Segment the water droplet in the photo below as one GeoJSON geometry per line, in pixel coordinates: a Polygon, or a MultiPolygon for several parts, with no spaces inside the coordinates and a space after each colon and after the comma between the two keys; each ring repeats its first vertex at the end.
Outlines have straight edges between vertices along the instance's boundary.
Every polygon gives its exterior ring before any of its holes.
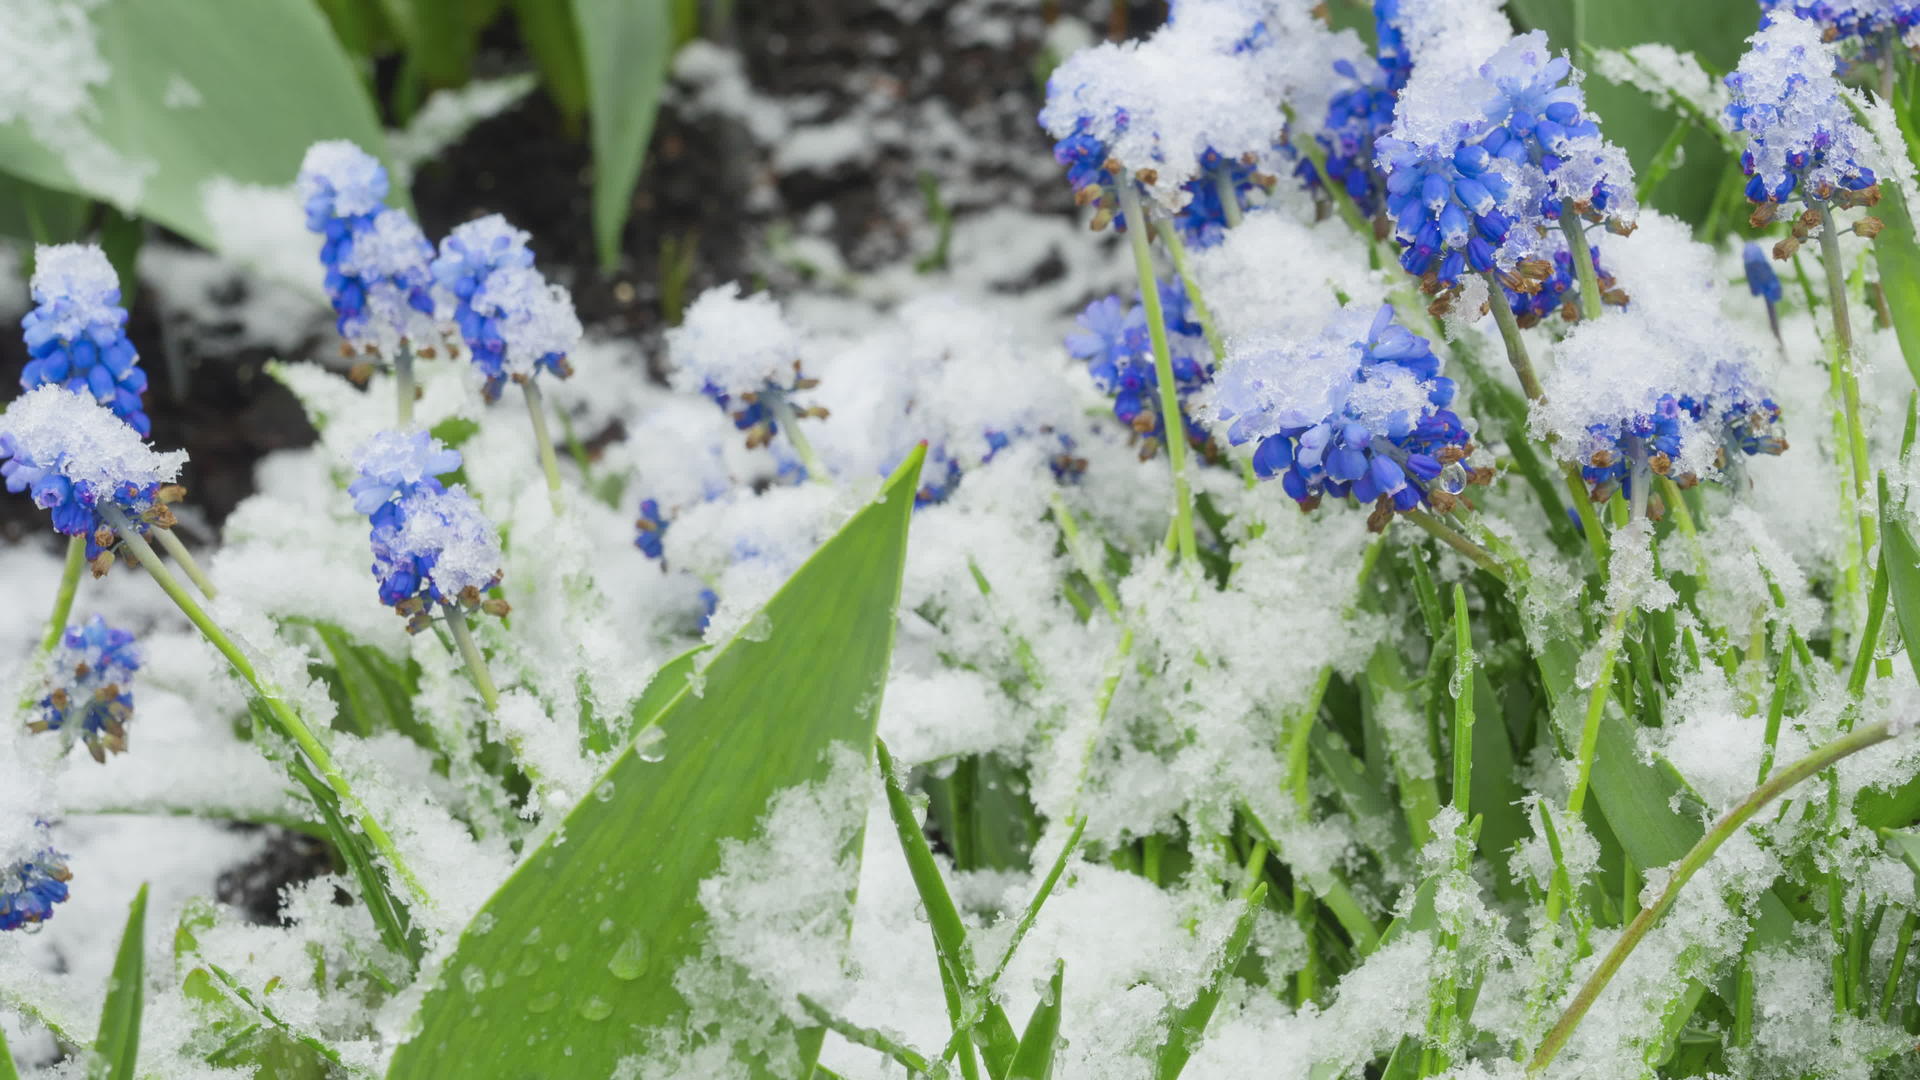
{"type": "Polygon", "coordinates": [[[486,974],[477,966],[469,965],[461,971],[461,980],[464,987],[469,994],[478,994],[486,988],[486,974]]]}
{"type": "Polygon", "coordinates": [[[541,960],[540,954],[534,953],[527,953],[521,960],[515,970],[514,974],[522,977],[531,975],[538,970],[541,960]]]}
{"type": "Polygon", "coordinates": [[[613,1006],[608,1002],[596,996],[592,996],[581,1002],[577,1007],[578,1013],[587,1020],[594,1021],[604,1020],[612,1014],[613,1006]]]}
{"type": "Polygon", "coordinates": [[[571,947],[567,944],[563,943],[556,946],[554,950],[555,959],[560,962],[565,962],[570,958],[571,952],[571,947]]]}
{"type": "Polygon", "coordinates": [[[600,802],[608,802],[612,800],[616,790],[613,782],[609,780],[601,783],[595,788],[594,795],[600,802]]]}
{"type": "Polygon", "coordinates": [[[1438,478],[1438,482],[1444,492],[1456,495],[1463,491],[1467,485],[1469,476],[1468,471],[1460,461],[1454,461],[1443,467],[1438,478]]]}
{"type": "Polygon", "coordinates": [[[665,753],[664,743],[666,736],[666,729],[656,726],[642,731],[635,739],[633,745],[635,754],[641,760],[648,763],[656,763],[664,759],[665,753]]]}
{"type": "Polygon", "coordinates": [[[646,971],[649,961],[645,940],[636,930],[627,936],[607,961],[607,969],[615,978],[625,981],[631,981],[638,978],[646,971]]]}
{"type": "Polygon", "coordinates": [[[597,929],[600,934],[605,935],[610,933],[615,929],[616,924],[612,918],[604,918],[599,924],[597,929]]]}
{"type": "Polygon", "coordinates": [[[557,991],[550,991],[528,1000],[526,1007],[529,1013],[542,1014],[551,1011],[558,1006],[561,997],[557,991]]]}
{"type": "Polygon", "coordinates": [[[543,929],[539,926],[533,926],[523,938],[521,943],[526,946],[530,947],[538,944],[541,939],[543,929]]]}

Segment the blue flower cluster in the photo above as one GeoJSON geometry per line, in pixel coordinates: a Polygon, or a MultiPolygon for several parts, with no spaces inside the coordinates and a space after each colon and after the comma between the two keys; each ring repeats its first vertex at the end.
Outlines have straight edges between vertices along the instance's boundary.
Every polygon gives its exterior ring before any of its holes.
{"type": "MultiPolygon", "coordinates": [[[[1080,329],[1068,336],[1065,343],[1070,355],[1085,362],[1097,387],[1114,398],[1113,414],[1139,437],[1141,458],[1152,458],[1166,442],[1166,423],[1160,412],[1159,385],[1143,303],[1125,306],[1118,296],[1109,296],[1091,303],[1076,320],[1080,329]]],[[[1202,328],[1195,322],[1183,287],[1177,279],[1158,283],[1169,343],[1176,388],[1182,403],[1207,383],[1211,370],[1202,328]]],[[[1194,449],[1205,450],[1208,441],[1182,406],[1186,433],[1194,449]]]]}
{"type": "Polygon", "coordinates": [[[348,346],[378,353],[409,345],[430,354],[435,335],[436,302],[430,265],[432,246],[406,212],[385,206],[390,184],[387,172],[379,160],[345,139],[314,143],[303,160],[297,184],[309,230],[323,237],[321,260],[326,272],[324,285],[336,314],[337,329],[348,346]]]}
{"type": "Polygon", "coordinates": [[[1234,446],[1256,441],[1252,462],[1260,478],[1280,477],[1283,489],[1305,509],[1314,509],[1325,495],[1376,504],[1376,513],[1411,510],[1426,502],[1444,510],[1475,476],[1461,462],[1471,450],[1471,437],[1449,406],[1456,390],[1427,341],[1394,322],[1393,308],[1383,305],[1367,324],[1356,321],[1357,312],[1342,313],[1317,339],[1303,342],[1287,340],[1270,349],[1257,345],[1236,355],[1218,381],[1212,401],[1214,419],[1234,446]]]}
{"type": "Polygon", "coordinates": [[[1819,25],[1828,40],[1857,37],[1877,46],[1875,39],[1890,35],[1899,39],[1920,26],[1920,4],[1886,0],[1759,0],[1763,27],[1783,16],[1811,21],[1819,25]]]}
{"type": "Polygon", "coordinates": [[[1682,488],[1699,482],[1693,472],[1675,472],[1687,439],[1704,436],[1718,440],[1713,464],[1722,469],[1729,463],[1729,450],[1745,456],[1779,455],[1789,447],[1780,429],[1781,409],[1765,392],[1756,388],[1743,375],[1721,380],[1725,387],[1703,397],[1662,395],[1650,413],[1636,416],[1623,423],[1592,425],[1582,451],[1581,471],[1595,502],[1605,501],[1616,486],[1624,495],[1633,495],[1633,476],[1642,467],[1648,475],[1671,477],[1682,488]]]}
{"type": "MultiPolygon", "coordinates": [[[[921,474],[921,485],[915,496],[916,509],[945,502],[957,488],[966,471],[944,445],[929,446],[921,474]]],[[[1041,437],[1052,436],[1058,449],[1047,462],[1056,481],[1064,483],[1076,481],[1086,472],[1087,460],[1075,455],[1075,441],[1065,433],[1042,430],[1041,437]]],[[[1010,432],[987,431],[985,435],[988,451],[977,463],[984,467],[1017,439],[1027,437],[1027,432],[1016,429],[1010,432]]]]}
{"type": "Polygon", "coordinates": [[[178,497],[179,489],[170,484],[184,460],[184,454],[156,454],[132,427],[87,395],[73,393],[60,386],[42,385],[17,398],[0,417],[0,479],[9,493],[28,493],[38,507],[48,511],[55,531],[63,535],[86,538],[88,559],[95,561],[95,574],[104,573],[106,564],[98,560],[115,539],[99,513],[102,502],[117,507],[134,527],[145,533],[152,526],[170,527],[174,519],[165,504],[178,497]]]}
{"type": "Polygon", "coordinates": [[[1345,58],[1335,61],[1333,71],[1351,85],[1331,97],[1322,131],[1316,136],[1326,152],[1326,171],[1330,180],[1340,185],[1364,215],[1371,217],[1379,212],[1386,200],[1385,173],[1374,164],[1376,141],[1392,126],[1398,95],[1406,86],[1412,62],[1399,26],[1399,0],[1375,0],[1376,53],[1372,62],[1355,63],[1345,58]]]}
{"type": "Polygon", "coordinates": [[[54,657],[50,691],[38,701],[36,717],[27,725],[34,732],[61,731],[76,727],[94,760],[103,763],[108,752],[123,753],[127,747],[126,726],[133,717],[132,680],[141,663],[132,632],[111,627],[97,614],[86,623],[68,627],[63,634],[60,650],[54,657]]]}
{"type": "Polygon", "coordinates": [[[100,248],[90,245],[38,246],[30,290],[35,306],[22,320],[23,336],[29,357],[19,380],[23,390],[56,383],[76,392],[89,394],[144,437],[151,434],[151,424],[141,402],[148,380],[125,330],[127,312],[120,304],[121,295],[116,273],[100,248]]]}
{"type": "Polygon", "coordinates": [[[39,924],[52,917],[54,906],[68,900],[71,875],[65,855],[48,846],[23,860],[0,868],[0,931],[15,930],[39,924]]]}
{"type": "Polygon", "coordinates": [[[524,381],[545,370],[563,379],[571,374],[567,354],[581,338],[580,324],[565,289],[549,284],[534,266],[534,254],[528,246],[529,234],[516,228],[497,214],[460,225],[445,239],[431,265],[432,277],[454,298],[454,319],[470,352],[472,362],[485,378],[483,392],[488,401],[496,400],[506,380],[524,381]]]}
{"type": "Polygon", "coordinates": [[[1724,78],[1732,96],[1721,119],[1728,129],[1749,139],[1740,161],[1748,180],[1745,193],[1750,202],[1762,205],[1783,202],[1795,194],[1808,203],[1822,203],[1839,195],[1845,204],[1875,201],[1877,177],[1866,163],[1871,139],[1854,119],[1834,76],[1835,57],[1817,24],[1801,18],[1777,18],[1755,34],[1737,69],[1724,78]]]}
{"type": "Polygon", "coordinates": [[[1379,139],[1379,155],[1387,170],[1387,206],[1403,249],[1401,264],[1407,272],[1447,287],[1456,284],[1463,272],[1486,273],[1496,268],[1495,251],[1505,241],[1512,222],[1502,207],[1511,192],[1508,182],[1491,168],[1492,155],[1483,147],[1469,143],[1451,147],[1419,147],[1388,135],[1379,139]]]}
{"type": "MultiPolygon", "coordinates": [[[[1239,211],[1244,212],[1252,206],[1253,193],[1271,191],[1274,179],[1260,172],[1255,164],[1242,160],[1226,160],[1209,148],[1202,156],[1203,175],[1186,183],[1183,188],[1187,195],[1186,203],[1172,215],[1172,221],[1184,244],[1191,248],[1206,248],[1219,244],[1230,221],[1224,201],[1223,186],[1231,190],[1239,211]],[[1224,184],[1214,177],[1224,172],[1224,184]]],[[[1302,158],[1297,167],[1312,176],[1311,162],[1302,158]]]]}
{"type": "MultiPolygon", "coordinates": [[[[1523,264],[1510,283],[1502,283],[1509,303],[1521,328],[1528,328],[1558,313],[1567,322],[1577,321],[1581,316],[1577,275],[1570,252],[1563,247],[1554,252],[1551,258],[1523,264]],[[1513,288],[1514,283],[1526,285],[1524,289],[1513,288]]],[[[1615,278],[1605,270],[1599,247],[1590,248],[1603,302],[1623,307],[1627,297],[1615,287],[1615,278]]]]}
{"type": "Polygon", "coordinates": [[[1077,205],[1097,207],[1091,227],[1097,231],[1111,224],[1116,232],[1125,232],[1128,224],[1120,210],[1118,195],[1119,179],[1107,144],[1089,132],[1090,121],[1082,119],[1071,134],[1055,142],[1053,157],[1064,168],[1077,205]]]}
{"type": "Polygon", "coordinates": [[[449,488],[438,478],[461,467],[461,456],[424,431],[416,429],[381,431],[356,452],[357,478],[348,486],[356,511],[370,516],[374,574],[381,602],[409,618],[409,630],[416,633],[430,625],[434,603],[504,615],[504,603],[480,595],[499,582],[502,559],[497,535],[470,496],[460,486],[449,488]]]}

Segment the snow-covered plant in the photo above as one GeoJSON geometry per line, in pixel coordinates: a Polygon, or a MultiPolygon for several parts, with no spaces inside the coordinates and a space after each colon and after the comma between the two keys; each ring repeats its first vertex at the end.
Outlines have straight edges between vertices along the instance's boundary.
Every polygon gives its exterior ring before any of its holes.
{"type": "Polygon", "coordinates": [[[1911,28],[1898,5],[1773,3],[1718,100],[1702,69],[1655,47],[1601,55],[1615,73],[1657,67],[1682,127],[1643,177],[1604,133],[1572,56],[1486,0],[1375,0],[1370,40],[1332,28],[1312,0],[1182,0],[1148,37],[1078,50],[1052,71],[1038,122],[1094,236],[1069,254],[1064,222],[999,208],[1044,244],[959,218],[951,271],[701,292],[654,351],[586,334],[567,291],[536,270],[532,235],[493,215],[432,242],[396,208],[380,161],[345,142],[314,146],[297,180],[344,342],[392,363],[398,407],[317,365],[275,365],[319,432],[317,445],[269,457],[205,573],[170,539],[185,456],[148,445],[140,372],[110,266],[96,249],[42,249],[32,283],[24,390],[0,415],[0,476],[71,542],[59,578],[34,552],[8,580],[50,586],[52,615],[15,678],[19,722],[0,728],[0,995],[53,1075],[368,1077],[1323,1078],[1890,1077],[1912,1072],[1920,870],[1920,658],[1920,484],[1907,348],[1920,340],[1905,107],[1920,76],[1892,46],[1911,28]],[[35,967],[29,940],[90,948],[121,881],[89,814],[273,823],[324,842],[330,871],[284,887],[270,926],[170,888],[137,893],[109,987],[35,967]],[[1710,101],[1754,209],[1747,242],[1723,236],[1736,183],[1700,223],[1640,205],[1710,101]],[[1852,90],[1849,57],[1909,85],[1852,90]],[[523,388],[531,424],[492,410],[509,380],[523,388]]]}

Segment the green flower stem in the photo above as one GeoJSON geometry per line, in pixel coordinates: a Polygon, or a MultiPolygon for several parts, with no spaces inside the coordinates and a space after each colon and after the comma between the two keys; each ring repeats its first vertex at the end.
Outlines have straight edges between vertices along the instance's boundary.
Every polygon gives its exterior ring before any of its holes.
{"type": "Polygon", "coordinates": [[[153,531],[166,553],[178,564],[201,594],[209,600],[216,599],[217,590],[186,546],[170,528],[161,528],[153,531]]]}
{"type": "Polygon", "coordinates": [[[464,614],[457,605],[447,605],[445,609],[445,619],[473,683],[489,713],[498,712],[498,694],[483,655],[474,640],[464,614]]]}
{"type": "Polygon", "coordinates": [[[1588,788],[1602,719],[1611,694],[1612,677],[1619,645],[1631,607],[1624,607],[1612,616],[1604,638],[1606,642],[1596,680],[1590,691],[1578,752],[1578,771],[1576,781],[1569,795],[1568,812],[1574,819],[1580,815],[1588,788]]]}
{"type": "Polygon", "coordinates": [[[1489,290],[1489,302],[1497,323],[1509,360],[1528,400],[1536,404],[1544,400],[1544,391],[1532,365],[1515,315],[1506,296],[1505,289],[1493,271],[1485,271],[1482,276],[1489,290]]]}
{"type": "Polygon", "coordinates": [[[1236,187],[1232,179],[1230,164],[1223,162],[1212,171],[1212,178],[1222,205],[1223,211],[1228,227],[1237,227],[1243,221],[1243,211],[1239,205],[1236,187]]]}
{"type": "Polygon", "coordinates": [[[1602,300],[1592,250],[1587,238],[1584,223],[1570,201],[1563,199],[1560,217],[1560,227],[1567,241],[1572,262],[1579,282],[1583,317],[1590,320],[1598,318],[1602,311],[1602,300]]]}
{"type": "MultiPolygon", "coordinates": [[[[1216,329],[1210,310],[1205,301],[1198,283],[1192,272],[1189,253],[1171,220],[1163,218],[1156,222],[1156,229],[1170,254],[1176,270],[1182,282],[1195,319],[1201,327],[1217,365],[1226,360],[1226,348],[1216,329]]],[[[1240,469],[1246,488],[1252,491],[1257,485],[1258,479],[1249,456],[1242,454],[1231,454],[1240,469]]]]}
{"type": "Polygon", "coordinates": [[[82,571],[87,565],[85,536],[76,536],[69,539],[63,570],[46,630],[39,645],[36,661],[50,655],[60,642],[67,626],[82,571]]]}
{"type": "Polygon", "coordinates": [[[394,359],[394,371],[396,383],[396,401],[398,426],[403,429],[412,427],[416,392],[416,384],[413,353],[409,345],[402,342],[394,359]]]}
{"type": "Polygon", "coordinates": [[[1449,526],[1433,515],[1418,509],[1403,512],[1403,516],[1503,582],[1510,580],[1507,569],[1488,551],[1449,526]]]}
{"type": "Polygon", "coordinates": [[[529,377],[520,383],[523,388],[536,443],[537,450],[551,500],[557,514],[560,504],[561,482],[554,445],[549,430],[543,394],[535,378],[529,377]]]}
{"type": "Polygon", "coordinates": [[[1821,202],[1818,207],[1821,218],[1820,242],[1837,348],[1837,362],[1847,429],[1847,443],[1852,469],[1852,483],[1861,540],[1861,561],[1871,557],[1877,540],[1877,526],[1867,493],[1871,475],[1858,381],[1854,367],[1854,341],[1849,314],[1837,232],[1829,203],[1821,202]]]}
{"type": "Polygon", "coordinates": [[[792,448],[807,472],[809,479],[817,483],[831,484],[831,475],[802,431],[798,422],[798,415],[784,395],[776,393],[768,395],[762,399],[768,406],[777,427],[785,433],[792,448]]]}
{"type": "Polygon", "coordinates": [[[1179,402],[1159,290],[1149,245],[1145,213],[1135,186],[1128,180],[1118,185],[1122,211],[1130,227],[1127,231],[1143,300],[1154,357],[1162,417],[1166,433],[1166,449],[1171,467],[1175,502],[1173,521],[1175,544],[1182,560],[1190,564],[1198,560],[1193,501],[1187,473],[1187,436],[1179,402]]]}
{"type": "Polygon", "coordinates": [[[1169,253],[1176,271],[1182,282],[1196,321],[1201,327],[1216,362],[1223,361],[1226,355],[1225,347],[1215,328],[1213,319],[1193,273],[1189,253],[1172,222],[1163,217],[1155,221],[1155,229],[1169,253]]]}
{"type": "Polygon", "coordinates": [[[1552,1062],[1620,967],[1676,900],[1684,886],[1747,821],[1785,791],[1851,755],[1893,738],[1896,733],[1887,721],[1855,730],[1822,746],[1788,766],[1754,790],[1712,825],[1675,867],[1659,897],[1651,905],[1642,908],[1564,1010],[1529,1062],[1528,1075],[1539,1075],[1552,1062]]]}
{"type": "Polygon", "coordinates": [[[431,906],[432,900],[384,826],[360,800],[322,742],[284,698],[278,688],[260,676],[245,653],[199,605],[117,507],[103,502],[99,511],[150,576],[244,680],[328,786],[340,798],[377,852],[387,860],[391,869],[415,901],[431,906]]]}

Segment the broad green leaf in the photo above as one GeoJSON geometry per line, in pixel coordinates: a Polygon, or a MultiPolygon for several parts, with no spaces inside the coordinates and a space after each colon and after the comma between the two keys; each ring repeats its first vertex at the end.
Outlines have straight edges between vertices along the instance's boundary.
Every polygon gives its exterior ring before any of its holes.
{"type": "Polygon", "coordinates": [[[595,168],[593,216],[596,245],[603,268],[611,268],[616,261],[632,193],[639,178],[674,46],[671,10],[667,0],[572,0],[584,63],[595,168]]]}
{"type": "Polygon", "coordinates": [[[1920,243],[1916,243],[1915,224],[1896,183],[1881,185],[1881,202],[1874,212],[1886,225],[1873,242],[1885,301],[1907,365],[1916,382],[1920,384],[1920,243]]]}
{"type": "Polygon", "coordinates": [[[704,644],[693,647],[670,660],[659,668],[648,683],[631,710],[633,730],[637,732],[655,723],[665,709],[677,699],[688,686],[689,677],[695,675],[695,663],[710,648],[704,644]]]}
{"type": "MultiPolygon", "coordinates": [[[[722,840],[751,837],[773,794],[820,778],[826,749],[841,742],[864,748],[871,741],[891,652],[912,496],[924,451],[915,451],[888,482],[881,499],[865,507],[794,574],[744,632],[711,652],[698,678],[685,685],[657,720],[664,734],[643,757],[631,744],[613,761],[591,793],[487,902],[447,960],[444,979],[425,995],[412,1038],[397,1050],[388,1077],[537,1080],[610,1075],[621,1059],[649,1052],[649,1031],[680,1025],[687,1007],[674,985],[675,974],[706,941],[699,885],[719,868],[722,840]]],[[[818,1047],[817,1031],[795,1040],[818,1047]]]]}
{"type": "Polygon", "coordinates": [[[575,27],[572,5],[554,0],[512,0],[521,38],[539,70],[548,93],[556,105],[570,133],[576,133],[587,103],[586,79],[579,35],[575,27]]]}
{"type": "Polygon", "coordinates": [[[1916,673],[1920,677],[1920,630],[1920,550],[1907,524],[1904,508],[1893,506],[1886,479],[1883,473],[1879,481],[1879,500],[1882,528],[1882,553],[1888,577],[1892,602],[1903,640],[1908,643],[1906,654],[1916,673]]]}
{"type": "Polygon", "coordinates": [[[110,0],[76,18],[90,29],[110,75],[92,88],[85,118],[35,118],[0,127],[0,169],[47,187],[86,193],[143,215],[211,249],[229,250],[263,227],[258,221],[237,218],[218,223],[208,206],[233,183],[283,187],[292,183],[307,145],[324,138],[348,138],[374,153],[383,153],[383,135],[365,89],[319,8],[310,0],[194,0],[188,3],[110,0]]]}
{"type": "Polygon", "coordinates": [[[148,896],[147,886],[143,884],[133,899],[110,979],[97,1036],[93,1045],[88,1067],[88,1080],[132,1080],[138,1055],[145,986],[144,928],[148,896]]]}
{"type": "Polygon", "coordinates": [[[1208,982],[1192,1002],[1174,1016],[1166,1040],[1157,1052],[1156,1080],[1177,1080],[1200,1041],[1230,977],[1244,955],[1251,936],[1255,917],[1265,903],[1267,884],[1263,881],[1245,898],[1243,910],[1230,933],[1222,954],[1208,982]]]}
{"type": "Polygon", "coordinates": [[[1007,1075],[1007,1080],[1051,1080],[1058,1046],[1062,1005],[1064,962],[1057,960],[1047,989],[1032,1013],[1020,1039],[1019,1046],[1007,1075]]]}
{"type": "Polygon", "coordinates": [[[31,244],[50,244],[70,242],[81,239],[86,229],[91,203],[86,197],[62,190],[56,190],[9,175],[0,174],[0,235],[31,244]]]}

